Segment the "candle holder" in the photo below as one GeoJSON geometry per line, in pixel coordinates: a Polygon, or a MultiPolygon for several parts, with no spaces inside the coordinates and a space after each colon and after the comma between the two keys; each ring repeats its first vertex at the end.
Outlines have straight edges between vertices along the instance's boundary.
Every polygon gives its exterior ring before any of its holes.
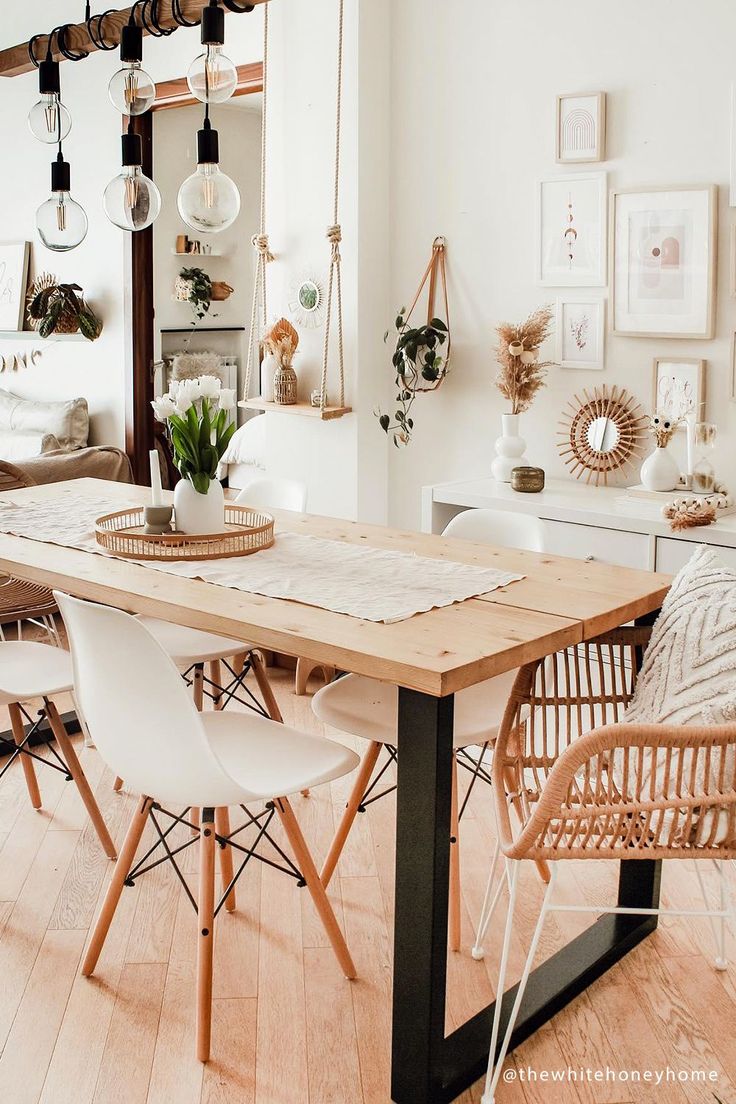
{"type": "Polygon", "coordinates": [[[144,521],[143,533],[147,535],[161,535],[172,531],[172,525],[173,507],[170,505],[162,505],[158,506],[147,506],[143,507],[144,521]]]}

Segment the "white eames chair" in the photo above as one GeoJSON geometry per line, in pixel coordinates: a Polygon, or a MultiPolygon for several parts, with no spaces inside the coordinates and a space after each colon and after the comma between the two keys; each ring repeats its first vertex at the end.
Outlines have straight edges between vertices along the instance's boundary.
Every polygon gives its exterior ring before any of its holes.
{"type": "Polygon", "coordinates": [[[73,690],[72,664],[69,653],[55,646],[20,640],[0,643],[0,705],[7,705],[16,748],[0,772],[0,780],[16,758],[20,758],[31,803],[36,810],[43,806],[34,766],[35,760],[60,771],[75,782],[105,852],[111,860],[116,858],[115,847],[53,698],[73,690]],[[43,758],[30,750],[29,742],[45,718],[48,722],[61,754],[49,745],[51,758],[43,758]],[[31,721],[23,706],[34,699],[41,699],[43,707],[38,719],[31,723],[29,731],[25,731],[24,716],[31,721]]]}
{"type": "MultiPolygon", "coordinates": [[[[375,792],[378,784],[397,754],[398,691],[396,687],[365,677],[350,674],[333,682],[317,692],[312,701],[313,711],[320,721],[338,730],[368,740],[369,744],[322,871],[322,881],[328,886],[346,842],[357,813],[392,789],[375,792]],[[381,751],[387,751],[387,760],[376,770],[381,751]]],[[[453,775],[450,874],[449,943],[452,950],[460,950],[461,924],[459,846],[459,823],[471,790],[460,805],[458,794],[458,763],[471,772],[471,789],[477,779],[490,783],[490,771],[484,755],[495,740],[517,672],[511,671],[459,692],[455,696],[454,737],[455,755],[453,775]],[[472,755],[464,749],[478,746],[481,751],[472,755]]],[[[444,532],[444,536],[533,551],[543,551],[543,527],[537,518],[490,510],[469,510],[455,517],[444,532]]]]}
{"type": "Polygon", "coordinates": [[[210,1050],[213,942],[213,923],[220,906],[234,908],[234,883],[249,859],[258,857],[257,842],[248,847],[241,846],[229,828],[228,807],[241,806],[260,837],[267,836],[267,826],[274,814],[280,818],[295,862],[280,850],[291,874],[306,884],[345,976],[355,978],[354,965],[308,848],[288,800],[288,795],[341,777],[355,768],[359,757],[339,744],[306,734],[253,713],[198,712],[171,659],[140,620],[118,610],[56,594],[70,640],[78,702],[101,757],[140,797],[83,962],[82,974],[93,974],[125,883],[143,871],[133,865],[143,832],[150,817],[166,856],[182,877],[166,837],[176,824],[190,824],[185,815],[190,808],[201,808],[199,890],[196,902],[185,884],[198,916],[197,984],[197,1057],[207,1062],[210,1050]],[[224,892],[218,905],[215,901],[215,846],[220,845],[224,892]],[[232,852],[246,855],[240,870],[233,877],[232,852]],[[173,827],[163,832],[159,824],[162,817],[169,817],[173,827]],[[266,811],[250,814],[247,804],[256,804],[266,811]]]}

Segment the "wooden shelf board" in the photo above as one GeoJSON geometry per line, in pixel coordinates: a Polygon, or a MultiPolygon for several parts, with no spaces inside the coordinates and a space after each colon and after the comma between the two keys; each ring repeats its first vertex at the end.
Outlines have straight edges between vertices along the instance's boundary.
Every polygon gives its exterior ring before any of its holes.
{"type": "Polygon", "coordinates": [[[352,412],[352,407],[327,406],[323,409],[313,406],[307,402],[299,402],[287,405],[267,401],[258,397],[237,403],[240,408],[319,418],[323,420],[334,420],[352,412]]]}

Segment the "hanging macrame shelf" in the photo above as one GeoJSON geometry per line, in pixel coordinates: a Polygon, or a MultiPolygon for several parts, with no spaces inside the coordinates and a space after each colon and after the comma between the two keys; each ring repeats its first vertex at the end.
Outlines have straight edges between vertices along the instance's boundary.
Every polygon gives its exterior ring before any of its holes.
{"type": "Polygon", "coordinates": [[[314,406],[310,403],[302,401],[295,404],[280,404],[257,397],[237,403],[240,408],[316,418],[323,420],[334,420],[352,412],[352,408],[347,406],[314,406]]]}

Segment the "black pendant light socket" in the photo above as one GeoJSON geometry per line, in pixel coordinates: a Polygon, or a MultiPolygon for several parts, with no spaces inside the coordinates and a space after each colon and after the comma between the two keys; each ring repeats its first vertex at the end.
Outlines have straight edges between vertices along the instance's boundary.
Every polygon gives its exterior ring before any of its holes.
{"type": "Polygon", "coordinates": [[[142,140],[140,135],[135,133],[124,133],[122,136],[122,165],[125,167],[142,166],[142,140]]]}
{"type": "Polygon", "coordinates": [[[199,165],[206,164],[219,164],[219,139],[218,132],[212,128],[209,119],[206,119],[203,128],[197,132],[197,152],[198,150],[197,162],[199,165]]]}
{"type": "Polygon", "coordinates": [[[225,11],[216,3],[211,3],[203,9],[201,19],[201,43],[206,46],[223,46],[225,39],[225,11]]]}
{"type": "Polygon", "coordinates": [[[70,164],[64,160],[63,154],[59,152],[56,161],[52,163],[51,172],[51,189],[52,193],[65,192],[70,192],[70,164]]]}
{"type": "Polygon", "coordinates": [[[39,90],[41,95],[49,95],[53,94],[60,95],[60,78],[59,63],[49,58],[39,62],[38,66],[39,76],[39,90]]]}
{"type": "Polygon", "coordinates": [[[141,63],[143,55],[143,31],[141,27],[134,23],[129,23],[124,25],[121,32],[120,51],[120,57],[122,62],[127,63],[141,63]]]}

